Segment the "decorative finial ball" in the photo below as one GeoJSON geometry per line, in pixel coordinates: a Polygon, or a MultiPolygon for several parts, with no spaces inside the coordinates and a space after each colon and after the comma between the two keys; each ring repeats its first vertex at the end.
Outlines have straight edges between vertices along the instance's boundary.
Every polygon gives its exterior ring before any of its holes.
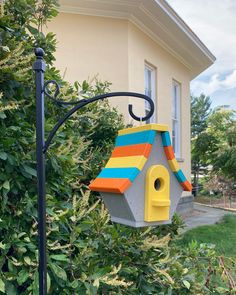
{"type": "Polygon", "coordinates": [[[35,48],[35,53],[36,57],[42,59],[45,55],[45,53],[43,49],[39,47],[37,48],[35,48]]]}

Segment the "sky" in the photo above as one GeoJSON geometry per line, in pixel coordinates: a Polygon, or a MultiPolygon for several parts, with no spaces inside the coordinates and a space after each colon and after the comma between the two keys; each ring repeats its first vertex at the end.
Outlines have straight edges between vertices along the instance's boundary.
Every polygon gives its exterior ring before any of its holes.
{"type": "Polygon", "coordinates": [[[221,105],[230,105],[230,107],[236,110],[236,0],[166,0],[172,7],[197,35],[215,56],[217,60],[211,67],[203,72],[191,82],[191,93],[196,96],[197,96],[203,93],[211,97],[213,107],[221,105]]]}

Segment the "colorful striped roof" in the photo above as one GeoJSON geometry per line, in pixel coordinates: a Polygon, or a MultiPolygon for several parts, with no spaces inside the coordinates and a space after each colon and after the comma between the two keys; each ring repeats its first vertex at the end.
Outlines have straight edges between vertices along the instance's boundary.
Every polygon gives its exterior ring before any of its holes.
{"type": "Polygon", "coordinates": [[[191,191],[192,187],[191,185],[184,175],[175,157],[167,125],[152,124],[120,130],[116,139],[115,147],[110,158],[105,167],[97,177],[90,185],[89,187],[92,191],[107,192],[122,194],[130,187],[144,166],[150,154],[155,138],[157,132],[161,132],[162,142],[167,160],[171,169],[182,187],[184,191],[191,191]]]}

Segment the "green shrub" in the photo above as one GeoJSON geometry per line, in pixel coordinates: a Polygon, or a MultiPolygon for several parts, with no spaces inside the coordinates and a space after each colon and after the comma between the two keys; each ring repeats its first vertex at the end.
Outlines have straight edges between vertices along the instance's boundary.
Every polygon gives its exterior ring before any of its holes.
{"type": "MultiPolygon", "coordinates": [[[[90,205],[88,192],[83,194],[81,190],[82,197],[75,194],[67,200],[57,200],[52,196],[48,195],[47,221],[48,255],[48,282],[49,294],[182,294],[227,294],[216,291],[220,288],[229,292],[228,278],[218,280],[224,271],[219,265],[219,260],[212,247],[205,245],[190,244],[189,248],[179,248],[170,244],[170,235],[164,236],[157,234],[158,230],[149,228],[139,229],[133,229],[125,226],[109,223],[109,216],[100,201],[90,205]]],[[[36,221],[32,224],[28,217],[29,224],[20,232],[15,228],[8,228],[8,235],[1,243],[1,262],[2,268],[1,279],[5,286],[6,294],[37,294],[37,250],[36,245],[37,225],[36,221]]],[[[232,261],[229,266],[225,266],[229,273],[234,265],[232,261]]],[[[5,219],[0,224],[7,226],[5,219]]]]}

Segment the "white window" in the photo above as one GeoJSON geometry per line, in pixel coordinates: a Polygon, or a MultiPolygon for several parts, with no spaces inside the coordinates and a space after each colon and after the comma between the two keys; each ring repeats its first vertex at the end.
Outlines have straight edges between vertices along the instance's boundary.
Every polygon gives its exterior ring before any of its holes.
{"type": "MultiPolygon", "coordinates": [[[[155,109],[156,109],[156,72],[155,68],[147,64],[145,64],[145,71],[144,75],[145,79],[145,95],[149,96],[152,100],[153,100],[155,109]]],[[[155,113],[156,113],[154,110],[154,113],[150,119],[146,121],[147,124],[156,122],[155,113]]],[[[150,110],[150,106],[148,102],[146,100],[145,102],[145,115],[147,115],[148,114],[150,110]]]]}
{"type": "Polygon", "coordinates": [[[180,139],[180,112],[181,92],[181,84],[173,80],[172,93],[172,142],[175,154],[177,158],[180,158],[180,148],[181,150],[180,144],[181,140],[180,139]]]}

